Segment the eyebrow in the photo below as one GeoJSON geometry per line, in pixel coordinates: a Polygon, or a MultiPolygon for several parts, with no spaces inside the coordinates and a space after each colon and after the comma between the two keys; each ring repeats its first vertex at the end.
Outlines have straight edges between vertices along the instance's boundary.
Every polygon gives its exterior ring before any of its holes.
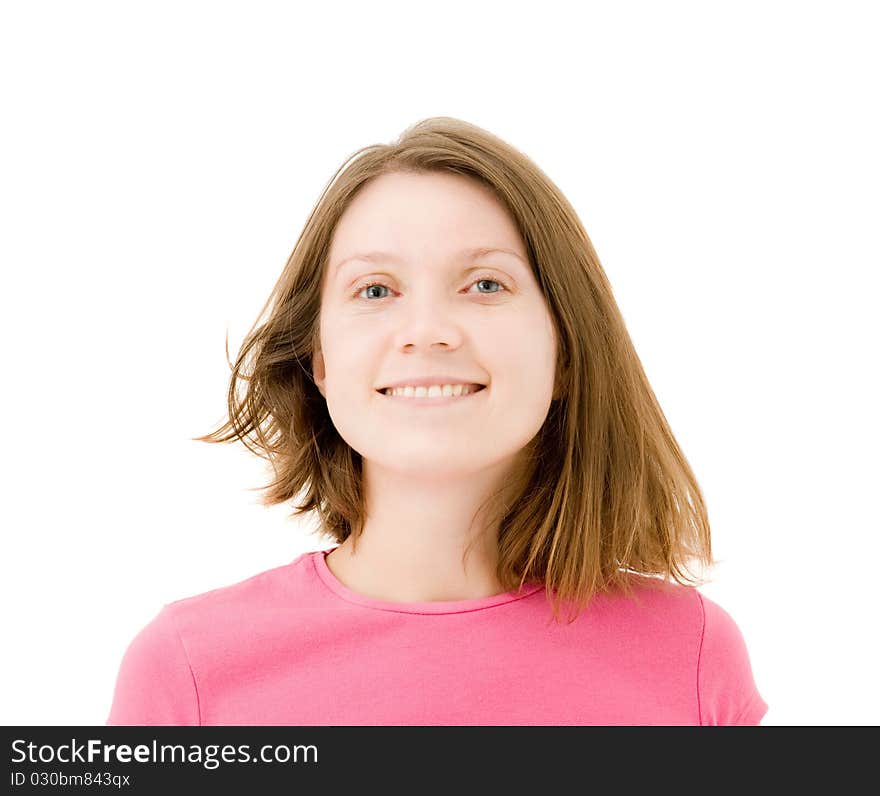
{"type": "MultiPolygon", "coordinates": [[[[370,251],[346,256],[332,268],[333,277],[349,262],[357,260],[371,262],[385,261],[400,264],[403,259],[391,252],[377,251],[370,251]]],[[[458,251],[455,256],[458,260],[474,259],[495,253],[507,254],[515,258],[525,265],[526,263],[522,256],[512,249],[501,247],[470,247],[458,251]]]]}

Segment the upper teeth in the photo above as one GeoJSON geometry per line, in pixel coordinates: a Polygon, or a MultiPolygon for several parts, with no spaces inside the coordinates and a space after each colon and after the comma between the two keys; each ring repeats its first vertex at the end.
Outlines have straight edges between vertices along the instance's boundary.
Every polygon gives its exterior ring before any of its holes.
{"type": "Polygon", "coordinates": [[[387,388],[382,391],[387,395],[407,397],[413,397],[417,398],[422,397],[433,397],[456,396],[469,394],[476,389],[470,385],[462,384],[458,384],[448,385],[414,386],[408,386],[393,388],[387,388]]]}

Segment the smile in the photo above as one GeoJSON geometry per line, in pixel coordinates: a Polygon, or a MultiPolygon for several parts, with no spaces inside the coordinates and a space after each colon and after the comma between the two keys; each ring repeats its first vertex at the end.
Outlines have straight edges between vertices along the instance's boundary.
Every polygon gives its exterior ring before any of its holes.
{"type": "Polygon", "coordinates": [[[404,386],[392,388],[385,388],[379,391],[386,395],[400,395],[407,398],[419,398],[423,397],[434,398],[465,395],[483,389],[484,385],[478,384],[449,384],[445,385],[417,386],[404,386]]]}
{"type": "Polygon", "coordinates": [[[397,403],[405,403],[412,406],[440,406],[455,403],[463,403],[473,398],[486,390],[485,385],[445,385],[443,389],[436,385],[429,387],[410,387],[380,390],[375,390],[379,395],[397,403]]]}

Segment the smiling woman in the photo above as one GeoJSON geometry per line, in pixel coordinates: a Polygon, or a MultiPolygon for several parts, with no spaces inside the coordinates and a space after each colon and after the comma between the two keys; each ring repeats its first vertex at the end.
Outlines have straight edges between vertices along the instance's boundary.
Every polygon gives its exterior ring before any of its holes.
{"type": "Polygon", "coordinates": [[[757,724],[767,708],[753,681],[745,643],[732,617],[697,591],[689,564],[713,565],[707,513],[698,484],[648,384],[597,256],[574,210],[551,180],[526,156],[484,129],[442,116],[418,122],[391,144],[364,147],[339,169],[319,199],[264,309],[269,316],[250,330],[235,362],[228,393],[229,419],[204,442],[240,441],[271,462],[275,476],[263,496],[266,505],[296,501],[294,514],[317,515],[321,531],[338,543],[239,583],[167,604],[131,644],[123,661],[108,723],[294,724],[757,724]]]}
{"type": "Polygon", "coordinates": [[[336,223],[327,258],[346,264],[322,285],[319,344],[313,358],[314,379],[337,432],[361,458],[367,516],[359,533],[346,539],[327,559],[332,572],[359,591],[395,601],[480,597],[512,588],[498,579],[493,531],[478,514],[480,504],[502,485],[544,423],[552,400],[557,354],[552,314],[528,264],[528,253],[515,222],[491,190],[467,177],[447,172],[423,173],[408,171],[383,174],[362,188],[336,223]],[[381,397],[377,404],[375,386],[403,386],[402,394],[381,397]],[[455,384],[487,386],[464,396],[453,394],[455,384]],[[470,544],[473,548],[464,569],[458,559],[470,544]],[[383,296],[367,295],[373,287],[383,286],[383,296]],[[348,253],[372,249],[368,257],[348,253]],[[484,292],[496,282],[504,289],[484,292]]]}

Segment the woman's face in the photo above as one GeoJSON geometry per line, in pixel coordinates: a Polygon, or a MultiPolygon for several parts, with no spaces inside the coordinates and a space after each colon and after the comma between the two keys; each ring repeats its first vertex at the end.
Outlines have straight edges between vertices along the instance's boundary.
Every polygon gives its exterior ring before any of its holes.
{"type": "Polygon", "coordinates": [[[427,478],[460,476],[512,458],[537,434],[546,418],[553,395],[557,342],[548,306],[530,268],[524,244],[511,217],[489,189],[468,178],[448,173],[383,175],[364,186],[342,216],[334,232],[323,280],[320,319],[320,351],[315,354],[314,376],[339,435],[367,461],[387,469],[427,478]],[[391,383],[436,375],[487,385],[482,392],[432,405],[383,395],[378,391],[391,383]],[[510,252],[473,253],[478,248],[506,249],[510,252]]]}

